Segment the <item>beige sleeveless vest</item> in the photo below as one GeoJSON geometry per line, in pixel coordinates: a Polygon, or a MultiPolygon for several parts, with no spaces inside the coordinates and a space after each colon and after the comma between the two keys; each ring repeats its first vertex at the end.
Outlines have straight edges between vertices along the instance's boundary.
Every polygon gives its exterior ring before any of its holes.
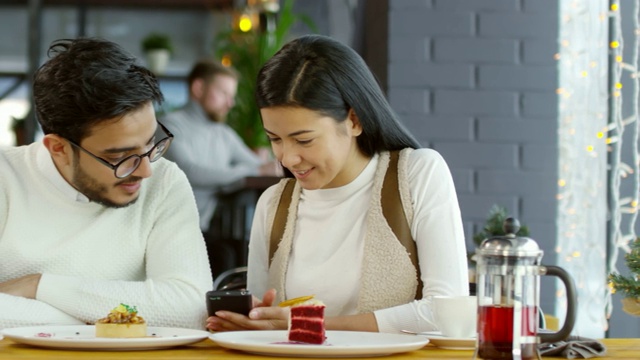
{"type": "MultiPolygon", "coordinates": [[[[389,152],[384,152],[380,154],[375,176],[370,204],[366,219],[366,229],[363,262],[361,266],[361,285],[358,297],[358,313],[364,313],[407,303],[415,299],[417,284],[417,273],[404,246],[396,238],[383,215],[381,205],[381,190],[384,178],[389,162],[389,152]]],[[[274,255],[268,275],[268,287],[277,289],[276,303],[286,299],[285,288],[286,271],[291,250],[301,189],[296,182],[293,192],[283,236],[274,255]]],[[[402,203],[408,223],[412,223],[413,213],[407,176],[407,160],[412,149],[401,150],[398,166],[399,185],[402,203]]],[[[282,180],[279,184],[269,204],[269,230],[273,225],[277,206],[286,181],[282,180]]]]}

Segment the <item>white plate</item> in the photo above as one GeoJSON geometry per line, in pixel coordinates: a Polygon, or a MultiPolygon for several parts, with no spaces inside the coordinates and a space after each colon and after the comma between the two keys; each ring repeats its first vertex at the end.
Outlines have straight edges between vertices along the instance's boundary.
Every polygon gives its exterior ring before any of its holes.
{"type": "Polygon", "coordinates": [[[440,332],[424,332],[417,335],[422,335],[427,337],[433,345],[443,349],[458,350],[471,350],[475,349],[476,341],[476,337],[468,338],[459,338],[447,337],[443,336],[440,332]]]}
{"type": "Polygon", "coordinates": [[[416,350],[425,346],[430,341],[425,337],[408,335],[365,332],[337,331],[326,331],[326,341],[322,345],[291,343],[287,342],[287,330],[279,331],[245,331],[216,333],[211,335],[210,339],[223,347],[263,355],[318,357],[347,357],[370,356],[380,356],[416,350]]]}
{"type": "Polygon", "coordinates": [[[209,332],[197,330],[180,328],[148,327],[147,332],[148,336],[144,338],[95,338],[95,326],[34,326],[30,327],[10,328],[2,330],[4,337],[18,343],[49,348],[70,349],[125,351],[159,349],[195,343],[209,337],[209,332]]]}

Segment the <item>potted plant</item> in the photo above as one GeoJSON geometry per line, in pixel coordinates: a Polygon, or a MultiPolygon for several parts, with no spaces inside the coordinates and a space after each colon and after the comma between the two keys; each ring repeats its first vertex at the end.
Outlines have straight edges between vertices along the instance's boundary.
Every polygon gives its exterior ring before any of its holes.
{"type": "MultiPolygon", "coordinates": [[[[264,133],[259,111],[254,97],[257,75],[263,64],[277,52],[288,39],[288,35],[291,28],[298,21],[304,22],[312,31],[316,32],[316,26],[307,15],[293,13],[294,0],[285,0],[280,11],[277,15],[277,23],[274,29],[267,31],[262,31],[255,29],[245,32],[238,29],[231,28],[220,33],[216,37],[216,55],[221,59],[229,59],[233,68],[239,72],[240,76],[236,98],[236,104],[228,116],[228,123],[236,131],[249,147],[257,151],[270,145],[264,133]]],[[[266,14],[275,17],[275,13],[266,14]]]]}
{"type": "MultiPolygon", "coordinates": [[[[490,210],[483,229],[479,232],[473,235],[473,241],[476,247],[480,245],[482,241],[490,237],[506,235],[503,228],[504,221],[509,217],[507,209],[495,203],[490,210]]],[[[522,225],[516,235],[520,237],[525,237],[529,235],[529,230],[526,225],[522,225]]],[[[470,259],[475,253],[475,248],[474,251],[467,254],[470,259]]]]}
{"type": "Polygon", "coordinates": [[[148,66],[151,71],[157,74],[163,74],[168,64],[170,56],[173,52],[173,48],[170,37],[168,35],[161,33],[149,33],[142,41],[142,49],[146,57],[148,66]]]}
{"type": "MultiPolygon", "coordinates": [[[[482,241],[488,238],[498,236],[504,236],[506,234],[503,228],[504,221],[509,217],[507,209],[499,205],[496,204],[491,207],[483,229],[479,232],[473,235],[473,241],[476,247],[480,245],[482,241]]],[[[475,261],[474,257],[475,253],[475,249],[467,253],[470,275],[470,279],[475,283],[475,261]]],[[[520,237],[525,237],[529,235],[529,228],[525,225],[521,225],[516,235],[520,237]]]]}
{"type": "Polygon", "coordinates": [[[622,310],[631,315],[640,316],[640,282],[639,278],[640,270],[640,238],[636,238],[636,240],[630,244],[631,251],[625,255],[625,262],[631,272],[631,274],[627,276],[617,273],[613,273],[609,275],[610,284],[609,285],[613,293],[619,291],[623,294],[622,305],[622,310]]]}

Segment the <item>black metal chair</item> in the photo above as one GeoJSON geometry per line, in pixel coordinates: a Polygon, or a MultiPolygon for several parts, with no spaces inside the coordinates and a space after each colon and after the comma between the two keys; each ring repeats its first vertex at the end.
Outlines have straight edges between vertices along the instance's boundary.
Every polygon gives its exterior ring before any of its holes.
{"type": "Polygon", "coordinates": [[[230,269],[223,272],[214,279],[213,286],[213,290],[239,290],[246,289],[247,277],[247,267],[245,266],[230,269]]]}

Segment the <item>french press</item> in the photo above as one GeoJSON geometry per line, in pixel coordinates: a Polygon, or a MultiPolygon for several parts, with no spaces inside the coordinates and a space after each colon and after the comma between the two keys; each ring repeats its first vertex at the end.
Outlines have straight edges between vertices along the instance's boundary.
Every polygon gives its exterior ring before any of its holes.
{"type": "Polygon", "coordinates": [[[570,334],[574,326],[576,314],[576,295],[574,283],[569,274],[560,267],[540,265],[543,252],[533,239],[516,236],[520,226],[516,218],[507,218],[503,225],[506,235],[485,239],[476,250],[476,279],[478,306],[478,336],[474,358],[489,359],[506,359],[523,360],[540,359],[537,346],[539,342],[554,342],[566,339],[570,334]],[[538,333],[539,319],[539,289],[540,275],[557,276],[565,284],[568,302],[567,314],[562,328],[556,333],[538,333]]]}

